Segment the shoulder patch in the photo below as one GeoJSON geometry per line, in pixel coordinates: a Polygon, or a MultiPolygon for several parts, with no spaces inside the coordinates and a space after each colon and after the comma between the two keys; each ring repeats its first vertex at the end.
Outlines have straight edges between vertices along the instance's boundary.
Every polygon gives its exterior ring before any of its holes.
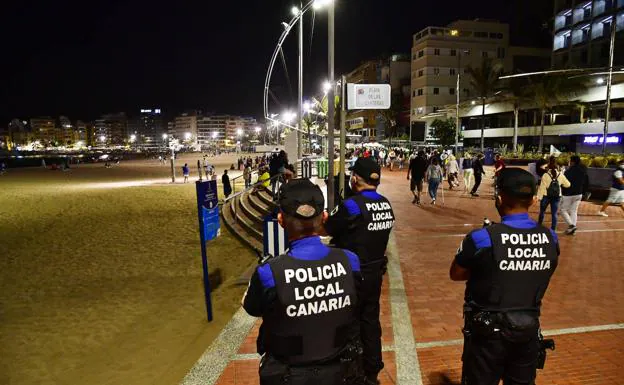
{"type": "Polygon", "coordinates": [[[492,247],[491,239],[488,230],[484,228],[480,229],[474,231],[470,233],[470,237],[471,237],[475,245],[476,249],[480,249],[485,248],[492,247]]]}
{"type": "Polygon", "coordinates": [[[267,264],[259,265],[257,269],[258,275],[263,286],[266,289],[275,287],[275,283],[273,273],[270,264],[266,263],[267,264]]]}

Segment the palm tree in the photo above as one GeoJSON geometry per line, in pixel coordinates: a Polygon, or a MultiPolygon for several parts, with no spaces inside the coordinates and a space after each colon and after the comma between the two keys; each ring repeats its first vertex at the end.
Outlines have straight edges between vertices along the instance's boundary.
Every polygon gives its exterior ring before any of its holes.
{"type": "Polygon", "coordinates": [[[480,100],[482,105],[481,128],[481,151],[484,152],[485,109],[487,99],[495,94],[498,89],[500,82],[499,78],[503,71],[503,64],[490,58],[483,58],[483,60],[480,67],[476,68],[468,66],[466,70],[470,77],[470,84],[480,100]]]}
{"type": "Polygon", "coordinates": [[[530,95],[539,110],[541,114],[541,125],[538,152],[543,153],[545,117],[547,112],[552,110],[556,106],[568,102],[578,93],[583,92],[586,88],[585,84],[578,78],[570,78],[565,76],[557,75],[550,76],[546,75],[530,81],[528,89],[530,95]]]}
{"type": "Polygon", "coordinates": [[[391,146],[392,137],[397,135],[398,127],[398,118],[401,113],[403,109],[401,101],[401,93],[394,93],[391,98],[391,105],[389,109],[383,110],[378,111],[380,119],[385,123],[385,132],[386,136],[390,138],[390,144],[391,146]]]}
{"type": "Polygon", "coordinates": [[[517,154],[518,136],[519,114],[522,106],[528,103],[531,99],[527,90],[527,80],[522,78],[511,78],[504,84],[503,99],[512,104],[514,109],[514,122],[513,145],[513,152],[517,154]]]}

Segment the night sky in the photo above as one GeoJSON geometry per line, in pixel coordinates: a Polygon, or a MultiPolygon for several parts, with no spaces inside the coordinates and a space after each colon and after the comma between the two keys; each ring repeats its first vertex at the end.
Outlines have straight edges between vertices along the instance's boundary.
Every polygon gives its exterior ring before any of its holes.
{"type": "MultiPolygon", "coordinates": [[[[267,65],[282,29],[281,22],[289,20],[293,0],[255,0],[149,1],[139,0],[117,1],[25,1],[2,1],[0,29],[0,117],[2,125],[14,117],[25,118],[40,115],[66,115],[73,119],[93,119],[105,112],[124,111],[131,114],[144,107],[161,107],[169,117],[185,109],[242,114],[262,118],[262,93],[267,65]]],[[[361,61],[389,53],[410,51],[412,34],[429,25],[445,25],[456,19],[492,18],[512,23],[512,44],[548,46],[550,33],[544,26],[552,17],[552,0],[423,1],[419,0],[336,0],[336,74],[350,71],[361,61]]],[[[312,11],[305,18],[306,31],[304,72],[306,96],[317,93],[327,72],[327,18],[324,10],[316,14],[313,40],[310,45],[312,11]]],[[[296,33],[291,33],[285,49],[291,86],[280,66],[275,73],[272,89],[284,107],[275,106],[275,110],[296,105],[296,33]]]]}

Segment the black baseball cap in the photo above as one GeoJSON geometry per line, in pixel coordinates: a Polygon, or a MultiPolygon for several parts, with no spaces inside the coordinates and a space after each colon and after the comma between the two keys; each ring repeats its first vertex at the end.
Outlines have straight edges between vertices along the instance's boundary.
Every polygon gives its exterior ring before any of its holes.
{"type": "Polygon", "coordinates": [[[302,219],[312,219],[323,213],[325,206],[325,199],[321,190],[318,185],[313,184],[308,178],[301,178],[299,179],[294,179],[283,185],[280,189],[280,194],[278,204],[281,211],[290,216],[302,219]]]}
{"type": "Polygon", "coordinates": [[[380,183],[381,173],[381,168],[377,162],[369,157],[366,158],[358,158],[353,166],[348,169],[364,179],[367,183],[371,184],[376,185],[380,183]]]}
{"type": "Polygon", "coordinates": [[[534,196],[537,191],[536,182],[534,176],[526,170],[518,168],[508,167],[500,171],[500,173],[496,182],[498,190],[508,195],[521,198],[526,198],[534,196]]]}

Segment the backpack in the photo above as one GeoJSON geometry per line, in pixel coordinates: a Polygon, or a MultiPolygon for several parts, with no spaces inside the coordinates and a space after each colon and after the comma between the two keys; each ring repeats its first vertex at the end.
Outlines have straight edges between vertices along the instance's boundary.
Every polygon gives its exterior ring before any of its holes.
{"type": "Polygon", "coordinates": [[[550,175],[552,179],[550,184],[547,188],[547,192],[546,196],[552,198],[556,198],[560,197],[560,188],[558,180],[558,176],[559,174],[555,172],[555,177],[551,173],[550,175]]]}

